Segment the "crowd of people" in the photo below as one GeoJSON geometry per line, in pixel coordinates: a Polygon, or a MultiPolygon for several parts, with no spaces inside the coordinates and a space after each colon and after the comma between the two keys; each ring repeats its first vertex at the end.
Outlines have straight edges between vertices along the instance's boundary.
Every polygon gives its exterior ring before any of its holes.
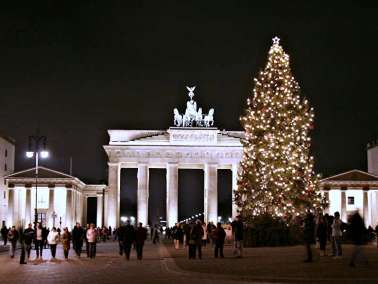
{"type": "MultiPolygon", "coordinates": [[[[152,244],[160,243],[160,237],[164,232],[166,239],[173,241],[174,249],[187,248],[189,259],[202,258],[202,248],[208,246],[212,249],[215,258],[224,258],[224,246],[226,242],[232,243],[232,253],[234,257],[242,258],[243,254],[243,243],[245,231],[245,225],[239,215],[231,224],[211,223],[205,224],[198,220],[194,222],[178,223],[173,227],[163,230],[162,226],[157,225],[150,227],[150,232],[140,223],[134,227],[129,221],[112,231],[111,227],[96,228],[94,224],[89,224],[84,228],[78,222],[71,231],[67,227],[62,230],[54,227],[50,230],[38,223],[34,228],[30,223],[25,230],[14,227],[10,228],[2,227],[1,234],[4,244],[10,243],[9,257],[14,258],[18,242],[21,248],[20,263],[25,264],[30,259],[33,243],[35,248],[36,260],[42,260],[43,250],[49,248],[52,260],[56,260],[56,250],[59,242],[62,246],[65,260],[69,258],[70,249],[72,244],[75,254],[80,258],[85,244],[86,256],[92,259],[96,257],[96,244],[101,241],[105,242],[111,239],[118,241],[120,256],[125,255],[126,259],[130,261],[130,255],[133,247],[135,249],[138,261],[143,259],[143,248],[149,232],[152,244]]],[[[307,257],[304,262],[313,262],[313,245],[317,243],[320,256],[331,256],[335,259],[342,258],[342,242],[347,231],[350,239],[355,244],[350,263],[354,268],[359,257],[363,262],[368,262],[361,247],[366,241],[366,236],[373,235],[378,235],[378,226],[374,229],[370,227],[366,229],[363,220],[357,211],[350,216],[348,224],[342,223],[339,212],[330,215],[319,213],[315,216],[309,211],[302,221],[303,231],[303,240],[305,245],[307,257]]]]}

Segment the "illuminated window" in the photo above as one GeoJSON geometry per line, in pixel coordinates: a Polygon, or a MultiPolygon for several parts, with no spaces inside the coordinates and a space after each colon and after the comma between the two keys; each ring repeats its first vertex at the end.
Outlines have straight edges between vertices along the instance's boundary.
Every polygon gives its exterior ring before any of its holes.
{"type": "Polygon", "coordinates": [[[353,196],[349,196],[348,199],[348,205],[354,205],[355,204],[355,200],[353,196]]]}

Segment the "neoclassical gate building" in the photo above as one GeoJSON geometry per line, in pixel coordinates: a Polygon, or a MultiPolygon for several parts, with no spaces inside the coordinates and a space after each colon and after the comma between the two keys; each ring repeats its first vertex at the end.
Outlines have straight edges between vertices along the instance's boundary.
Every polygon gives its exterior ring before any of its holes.
{"type": "MultiPolygon", "coordinates": [[[[202,108],[197,108],[197,104],[193,99],[195,87],[188,88],[190,99],[187,103],[185,114],[181,115],[178,110],[174,108],[174,121],[175,127],[171,127],[167,130],[108,130],[109,138],[109,144],[104,146],[108,159],[108,186],[105,198],[105,218],[108,226],[118,226],[120,218],[120,177],[122,168],[137,168],[137,221],[147,225],[148,219],[149,177],[149,169],[154,168],[166,169],[166,206],[167,226],[173,226],[178,220],[178,169],[200,169],[204,171],[204,222],[212,221],[216,223],[218,216],[218,194],[217,187],[218,169],[228,169],[232,171],[232,192],[236,189],[237,169],[242,156],[243,149],[240,139],[244,136],[244,132],[234,131],[221,131],[213,126],[214,109],[210,109],[207,114],[202,114],[202,108]]],[[[237,210],[234,204],[232,210],[232,216],[235,217],[237,210]]]]}

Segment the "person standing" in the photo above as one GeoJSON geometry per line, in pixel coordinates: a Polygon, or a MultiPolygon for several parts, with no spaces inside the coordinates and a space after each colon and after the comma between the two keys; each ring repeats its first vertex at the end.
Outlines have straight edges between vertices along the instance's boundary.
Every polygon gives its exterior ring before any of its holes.
{"type": "Polygon", "coordinates": [[[12,226],[11,230],[9,231],[7,236],[8,240],[11,244],[10,251],[10,257],[13,258],[14,258],[18,239],[19,239],[19,234],[15,227],[16,226],[12,226]]]}
{"type": "Polygon", "coordinates": [[[226,233],[222,226],[220,222],[218,222],[215,230],[213,230],[213,234],[212,237],[214,241],[215,245],[214,252],[214,257],[217,258],[218,258],[218,252],[220,256],[222,258],[224,258],[223,250],[224,246],[225,236],[226,238],[226,233]]]}
{"type": "Polygon", "coordinates": [[[304,235],[304,239],[307,255],[306,261],[305,259],[304,262],[312,262],[313,260],[312,245],[315,244],[315,226],[314,215],[309,211],[308,211],[304,220],[304,229],[303,233],[304,235]]]}
{"type": "Polygon", "coordinates": [[[189,259],[195,259],[196,257],[196,253],[198,250],[198,258],[202,260],[202,238],[204,234],[200,219],[199,221],[198,219],[191,229],[190,233],[189,246],[189,259]]]}
{"type": "Polygon", "coordinates": [[[96,231],[94,224],[90,224],[89,228],[86,233],[86,237],[88,244],[88,249],[89,257],[91,258],[95,258],[96,254],[96,240],[97,236],[96,231]]]}
{"type": "Polygon", "coordinates": [[[50,247],[51,253],[53,260],[55,260],[56,254],[56,250],[59,239],[59,234],[54,226],[51,231],[49,233],[47,237],[47,241],[50,247]]]}
{"type": "Polygon", "coordinates": [[[145,241],[147,238],[147,229],[143,227],[143,223],[139,223],[139,225],[136,230],[135,233],[135,242],[137,257],[138,260],[142,260],[143,254],[143,248],[145,241]]]}
{"type": "Polygon", "coordinates": [[[180,224],[178,222],[174,228],[173,227],[172,234],[174,242],[174,245],[175,249],[179,249],[180,245],[180,241],[182,240],[183,235],[183,231],[180,224]]]}
{"type": "Polygon", "coordinates": [[[119,248],[119,252],[120,256],[122,256],[124,252],[124,243],[125,231],[125,227],[126,226],[122,225],[121,226],[117,228],[116,233],[116,239],[118,240],[119,248]]]}
{"type": "Polygon", "coordinates": [[[72,237],[73,247],[76,254],[80,259],[83,243],[83,241],[85,237],[85,233],[84,230],[79,222],[77,222],[73,230],[72,231],[72,237]]]}
{"type": "Polygon", "coordinates": [[[130,260],[131,247],[135,241],[135,230],[133,226],[131,225],[129,220],[128,220],[124,229],[123,240],[123,246],[125,255],[127,260],[130,260]]]}
{"type": "Polygon", "coordinates": [[[44,243],[43,241],[44,239],[43,233],[43,229],[40,223],[37,223],[37,225],[35,231],[35,241],[36,257],[37,259],[41,258],[42,260],[42,255],[44,243]]]}
{"type": "Polygon", "coordinates": [[[4,224],[1,229],[1,236],[3,240],[3,245],[6,246],[7,244],[7,240],[8,240],[7,236],[8,234],[8,230],[6,226],[4,224]]]}
{"type": "Polygon", "coordinates": [[[332,239],[333,251],[333,255],[335,259],[343,257],[342,256],[342,249],[341,245],[342,231],[342,222],[340,219],[340,214],[339,212],[335,212],[334,215],[334,220],[332,224],[332,239]]]}
{"type": "Polygon", "coordinates": [[[326,251],[327,235],[328,229],[327,222],[326,218],[322,215],[319,215],[317,230],[317,236],[319,241],[320,251],[320,256],[325,256],[327,255],[326,251]]]}
{"type": "Polygon", "coordinates": [[[65,227],[63,231],[63,233],[61,237],[62,241],[63,248],[64,254],[65,259],[68,260],[68,257],[70,248],[71,238],[71,234],[69,232],[67,227],[65,227]]]}
{"type": "Polygon", "coordinates": [[[354,247],[351,259],[349,264],[351,267],[355,267],[357,258],[360,257],[367,265],[367,259],[363,251],[362,247],[364,243],[366,234],[366,230],[363,219],[362,219],[360,215],[357,210],[351,217],[350,222],[350,228],[351,238],[354,245],[354,247]]]}
{"type": "Polygon", "coordinates": [[[25,229],[23,235],[24,233],[24,241],[27,257],[27,259],[30,259],[30,254],[35,233],[34,229],[32,228],[32,224],[30,224],[29,223],[28,228],[25,229]]]}
{"type": "Polygon", "coordinates": [[[238,215],[235,220],[231,223],[234,240],[234,254],[236,257],[241,258],[243,253],[243,245],[244,229],[244,225],[242,221],[240,216],[238,215]]]}
{"type": "Polygon", "coordinates": [[[25,244],[24,231],[22,227],[20,227],[19,230],[19,240],[21,248],[21,251],[19,263],[22,264],[26,264],[25,257],[26,253],[25,252],[25,244]]]}

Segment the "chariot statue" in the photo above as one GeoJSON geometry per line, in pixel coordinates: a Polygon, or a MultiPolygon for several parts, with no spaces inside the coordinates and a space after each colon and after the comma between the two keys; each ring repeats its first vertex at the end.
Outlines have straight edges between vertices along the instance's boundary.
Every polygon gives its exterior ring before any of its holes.
{"type": "Polygon", "coordinates": [[[196,86],[191,87],[187,86],[186,87],[189,92],[188,95],[191,100],[187,101],[185,113],[181,115],[177,108],[174,109],[174,125],[178,127],[212,127],[214,124],[214,109],[212,108],[210,109],[208,114],[203,114],[202,108],[200,106],[197,111],[197,103],[193,99],[196,86]]]}

